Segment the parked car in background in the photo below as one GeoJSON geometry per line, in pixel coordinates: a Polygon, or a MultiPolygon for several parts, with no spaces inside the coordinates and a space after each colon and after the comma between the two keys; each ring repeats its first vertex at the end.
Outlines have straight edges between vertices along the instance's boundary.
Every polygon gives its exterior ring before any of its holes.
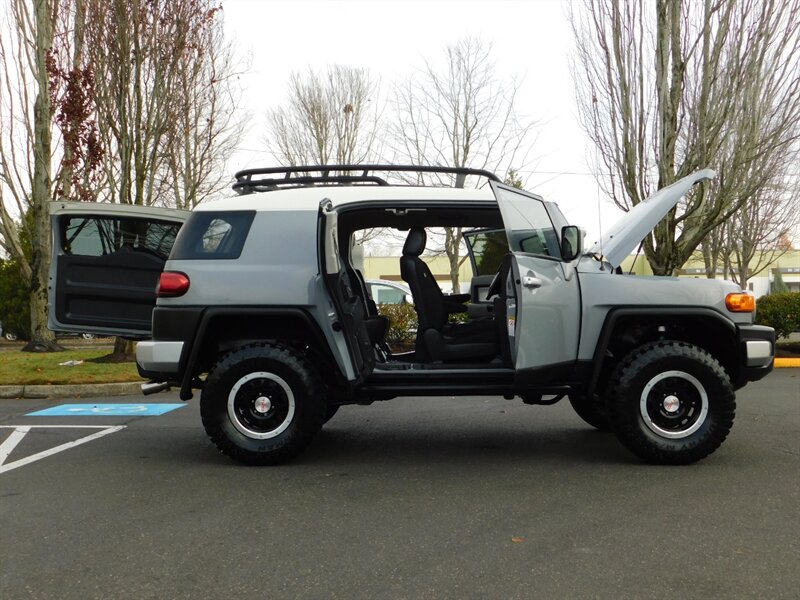
{"type": "Polygon", "coordinates": [[[413,299],[410,288],[403,284],[397,282],[386,280],[367,280],[368,292],[373,301],[377,304],[413,304],[413,299]]]}
{"type": "Polygon", "coordinates": [[[15,341],[18,337],[16,333],[8,329],[4,329],[2,322],[0,322],[0,337],[1,337],[9,341],[15,341]]]}
{"type": "MultiPolygon", "coordinates": [[[[80,337],[86,340],[91,340],[97,338],[97,335],[90,333],[66,332],[56,332],[56,336],[60,338],[67,337],[80,337]]],[[[16,341],[21,337],[25,340],[26,336],[20,336],[15,332],[8,329],[4,329],[2,322],[0,322],[0,337],[8,341],[16,341]]]]}

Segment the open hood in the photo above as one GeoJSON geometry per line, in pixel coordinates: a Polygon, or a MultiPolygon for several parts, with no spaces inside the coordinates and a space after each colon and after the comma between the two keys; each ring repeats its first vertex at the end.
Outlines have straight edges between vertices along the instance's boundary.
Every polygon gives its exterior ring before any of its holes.
{"type": "Polygon", "coordinates": [[[665,216],[696,183],[706,180],[710,180],[716,177],[716,172],[711,169],[703,169],[679,180],[671,185],[661,189],[634,207],[615,223],[602,237],[602,242],[595,243],[588,252],[601,255],[615,268],[619,266],[626,256],[630,254],[644,238],[665,216]]]}

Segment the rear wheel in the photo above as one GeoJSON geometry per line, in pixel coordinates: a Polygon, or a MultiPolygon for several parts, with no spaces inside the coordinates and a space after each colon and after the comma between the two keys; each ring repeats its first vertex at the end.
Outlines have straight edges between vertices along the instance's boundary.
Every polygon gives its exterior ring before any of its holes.
{"type": "Polygon", "coordinates": [[[715,451],[726,438],[732,426],[735,414],[735,395],[728,376],[720,364],[706,351],[688,343],[673,341],[663,341],[646,345],[630,354],[619,365],[612,376],[607,404],[611,426],[622,443],[630,450],[648,462],[663,464],[688,464],[701,459],[715,451]]]}
{"type": "Polygon", "coordinates": [[[326,405],[319,377],[313,368],[291,349],[277,344],[264,344],[245,347],[227,354],[213,368],[209,374],[200,400],[202,420],[207,433],[221,452],[242,463],[256,465],[269,465],[284,462],[299,454],[312,440],[321,427],[325,417],[326,405]]]}

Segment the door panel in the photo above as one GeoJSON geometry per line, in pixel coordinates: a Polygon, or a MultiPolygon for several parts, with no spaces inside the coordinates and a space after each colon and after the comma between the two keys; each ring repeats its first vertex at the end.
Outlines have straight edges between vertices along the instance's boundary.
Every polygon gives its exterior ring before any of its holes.
{"type": "Polygon", "coordinates": [[[54,330],[83,332],[139,338],[150,336],[152,310],[156,302],[156,287],[162,270],[187,213],[168,209],[82,203],[51,203],[53,241],[49,297],[49,328],[54,330]]]}
{"type": "Polygon", "coordinates": [[[566,281],[562,263],[515,253],[513,263],[514,280],[516,289],[516,334],[512,349],[517,370],[554,365],[576,360],[579,336],[580,314],[580,299],[577,276],[566,281]]]}
{"type": "Polygon", "coordinates": [[[490,182],[501,210],[512,255],[512,276],[507,283],[507,303],[507,323],[512,355],[516,370],[535,369],[576,361],[580,327],[580,293],[577,275],[571,267],[567,269],[561,259],[559,234],[541,198],[495,182],[490,182]]]}
{"type": "Polygon", "coordinates": [[[355,383],[361,381],[372,372],[376,361],[374,344],[370,339],[367,327],[367,320],[374,317],[368,317],[365,301],[353,288],[339,249],[337,225],[338,217],[329,200],[323,200],[320,204],[319,214],[320,254],[320,272],[324,274],[324,280],[335,310],[335,315],[331,315],[335,320],[332,326],[334,331],[341,331],[344,336],[353,370],[355,383]]]}

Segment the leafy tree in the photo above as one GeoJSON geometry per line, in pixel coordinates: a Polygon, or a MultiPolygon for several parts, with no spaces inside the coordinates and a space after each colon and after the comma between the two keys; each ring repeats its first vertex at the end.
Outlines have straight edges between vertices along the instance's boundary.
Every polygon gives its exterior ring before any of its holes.
{"type": "Polygon", "coordinates": [[[30,338],[30,308],[28,282],[26,280],[19,262],[14,259],[0,260],[0,321],[4,332],[10,332],[25,338],[30,338]]]}
{"type": "Polygon", "coordinates": [[[517,170],[513,168],[509,168],[505,178],[504,183],[512,187],[519,189],[523,189],[524,183],[517,170]]]}
{"type": "Polygon", "coordinates": [[[776,294],[789,292],[789,289],[782,277],[781,271],[777,268],[773,270],[774,278],[772,283],[770,287],[770,294],[776,294]]]}

